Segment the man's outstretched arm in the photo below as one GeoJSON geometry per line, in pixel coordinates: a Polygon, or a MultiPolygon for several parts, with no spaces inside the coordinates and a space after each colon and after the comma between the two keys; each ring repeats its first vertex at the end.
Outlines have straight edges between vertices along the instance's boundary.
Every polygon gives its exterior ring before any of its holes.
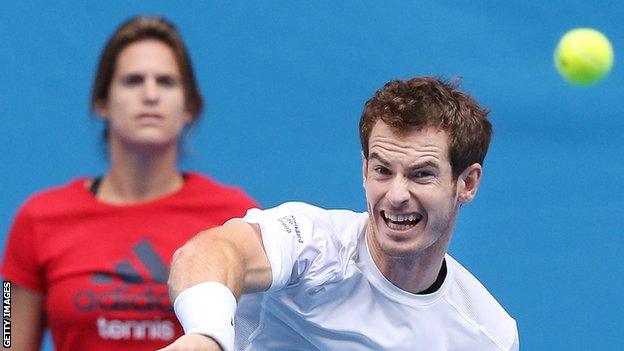
{"type": "Polygon", "coordinates": [[[230,337],[226,335],[220,340],[218,334],[223,332],[218,328],[230,328],[233,334],[233,327],[222,320],[233,317],[231,305],[243,292],[264,291],[270,287],[272,280],[271,267],[263,246],[260,229],[258,225],[236,220],[223,225],[200,233],[175,252],[173,257],[169,279],[169,292],[179,318],[187,334],[161,351],[194,350],[220,350],[215,340],[219,340],[223,349],[230,349],[224,340],[230,337]],[[212,335],[210,339],[203,335],[212,335]]]}

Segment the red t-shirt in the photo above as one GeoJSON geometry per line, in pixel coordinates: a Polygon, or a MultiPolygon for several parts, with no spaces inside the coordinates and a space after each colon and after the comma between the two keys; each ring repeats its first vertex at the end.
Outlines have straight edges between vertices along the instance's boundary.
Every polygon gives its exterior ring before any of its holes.
{"type": "Polygon", "coordinates": [[[201,230],[222,224],[230,218],[243,216],[247,209],[258,205],[241,190],[223,186],[208,178],[197,174],[188,174],[184,186],[178,191],[168,196],[142,204],[118,206],[101,203],[84,185],[86,179],[78,179],[62,187],[49,190],[31,197],[20,209],[10,232],[2,269],[3,276],[17,285],[45,294],[46,325],[50,328],[56,349],[60,351],[99,350],[154,350],[165,346],[183,334],[169,301],[166,283],[169,266],[173,252],[201,230]]]}

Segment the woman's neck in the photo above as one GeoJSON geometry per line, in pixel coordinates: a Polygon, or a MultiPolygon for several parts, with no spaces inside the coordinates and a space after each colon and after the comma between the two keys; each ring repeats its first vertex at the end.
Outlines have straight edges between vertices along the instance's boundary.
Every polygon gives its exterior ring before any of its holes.
{"type": "Polygon", "coordinates": [[[178,190],[183,186],[184,180],[176,165],[178,152],[177,145],[162,150],[146,152],[137,152],[110,144],[110,157],[111,169],[103,178],[97,195],[98,199],[104,202],[116,204],[128,204],[144,202],[168,195],[178,190]]]}

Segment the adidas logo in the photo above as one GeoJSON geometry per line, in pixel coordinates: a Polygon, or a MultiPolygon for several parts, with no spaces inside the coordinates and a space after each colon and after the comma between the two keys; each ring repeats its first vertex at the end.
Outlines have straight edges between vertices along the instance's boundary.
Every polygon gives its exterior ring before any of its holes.
{"type": "Polygon", "coordinates": [[[90,279],[95,286],[77,292],[73,298],[73,304],[77,310],[84,312],[103,311],[132,311],[147,312],[157,310],[170,314],[173,310],[169,298],[166,285],[168,274],[168,268],[160,258],[149,240],[145,239],[133,246],[132,251],[136,258],[149,274],[149,278],[143,277],[129,259],[123,259],[113,267],[113,273],[107,272],[95,273],[90,279]]]}
{"type": "MultiPolygon", "coordinates": [[[[168,269],[162,260],[158,256],[151,243],[148,239],[144,239],[133,247],[133,252],[140,262],[147,270],[154,282],[161,284],[166,284],[168,275],[168,269]]],[[[93,275],[92,282],[99,284],[104,284],[111,283],[114,277],[118,277],[124,282],[128,284],[140,284],[145,283],[143,279],[128,259],[124,259],[113,268],[114,276],[108,273],[104,272],[93,275]]]]}

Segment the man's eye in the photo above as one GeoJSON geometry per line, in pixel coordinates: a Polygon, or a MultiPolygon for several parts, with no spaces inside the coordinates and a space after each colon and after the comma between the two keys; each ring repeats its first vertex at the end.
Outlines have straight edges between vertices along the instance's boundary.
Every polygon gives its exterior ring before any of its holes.
{"type": "Polygon", "coordinates": [[[378,173],[384,175],[390,175],[391,173],[389,169],[385,167],[379,166],[378,166],[373,169],[378,173]]]}
{"type": "Polygon", "coordinates": [[[157,83],[160,85],[167,87],[173,87],[177,85],[177,81],[174,77],[168,76],[161,76],[157,77],[157,83]]]}
{"type": "Polygon", "coordinates": [[[138,85],[142,83],[144,79],[143,76],[139,75],[128,75],[122,79],[122,83],[125,85],[130,86],[138,85]]]}
{"type": "Polygon", "coordinates": [[[412,174],[412,178],[424,178],[428,177],[433,176],[433,173],[430,171],[417,171],[412,174]]]}

